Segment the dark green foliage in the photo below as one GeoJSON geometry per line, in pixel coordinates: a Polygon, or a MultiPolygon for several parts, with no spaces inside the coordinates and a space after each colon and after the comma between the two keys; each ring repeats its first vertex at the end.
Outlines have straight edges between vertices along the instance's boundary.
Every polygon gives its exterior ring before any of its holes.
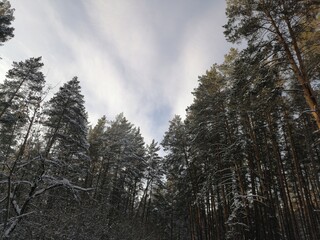
{"type": "Polygon", "coordinates": [[[47,103],[43,113],[46,119],[43,124],[47,127],[45,136],[46,144],[44,151],[44,156],[55,160],[58,164],[57,174],[62,174],[74,182],[84,181],[89,165],[89,160],[88,153],[89,145],[87,139],[88,128],[87,121],[87,115],[85,111],[83,96],[80,91],[80,86],[77,77],[74,77],[73,79],[63,85],[53,98],[47,103]]]}
{"type": "Polygon", "coordinates": [[[14,9],[11,8],[11,5],[9,1],[5,0],[1,0],[0,3],[0,42],[1,44],[6,41],[12,38],[14,35],[13,33],[14,29],[11,25],[12,21],[14,20],[14,16],[13,15],[14,9]]]}
{"type": "MultiPolygon", "coordinates": [[[[186,119],[176,116],[172,119],[161,143],[165,156],[160,156],[161,147],[154,140],[147,146],[139,130],[121,113],[112,121],[103,116],[94,126],[89,127],[80,83],[76,77],[65,83],[49,101],[43,104],[44,86],[41,58],[31,58],[23,62],[15,63],[0,86],[0,223],[1,239],[71,239],[158,240],[265,239],[282,240],[320,239],[320,187],[319,183],[320,155],[318,109],[317,103],[319,67],[318,6],[314,1],[297,0],[289,1],[267,1],[227,0],[227,21],[225,33],[229,41],[236,42],[245,39],[248,44],[241,52],[232,48],[221,65],[215,64],[198,79],[199,86],[193,91],[194,101],[187,109],[186,119]]],[[[0,1],[0,43],[13,36],[11,24],[13,11],[8,1],[0,1]]]]}
{"type": "Polygon", "coordinates": [[[240,53],[232,50],[222,65],[215,65],[203,76],[199,77],[199,85],[194,92],[195,98],[193,104],[188,108],[187,117],[184,122],[176,116],[170,123],[169,129],[164,138],[163,145],[166,152],[165,160],[167,165],[167,189],[162,200],[170,203],[172,215],[166,218],[171,230],[172,239],[179,239],[181,226],[185,226],[183,231],[190,233],[182,239],[317,239],[319,235],[319,217],[316,211],[319,200],[316,196],[319,188],[318,177],[319,162],[317,158],[319,149],[312,120],[306,111],[300,95],[295,91],[295,87],[289,84],[290,76],[283,77],[278,67],[264,64],[262,57],[257,63],[251,57],[255,50],[249,47],[240,53]]]}

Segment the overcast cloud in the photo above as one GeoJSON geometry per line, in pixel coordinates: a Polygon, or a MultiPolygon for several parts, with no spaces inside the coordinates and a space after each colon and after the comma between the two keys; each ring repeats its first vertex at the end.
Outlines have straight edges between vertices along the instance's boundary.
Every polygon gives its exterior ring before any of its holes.
{"type": "Polygon", "coordinates": [[[226,24],[224,0],[161,0],[26,0],[9,0],[15,9],[15,37],[0,48],[1,63],[0,68],[0,76],[2,82],[6,71],[10,68],[12,61],[20,61],[32,57],[43,56],[44,70],[48,84],[56,87],[53,91],[74,76],[78,76],[82,87],[90,122],[95,124],[97,119],[105,115],[111,120],[122,111],[130,122],[141,128],[142,133],[148,143],[154,138],[159,142],[168,127],[168,122],[176,113],[184,117],[186,107],[192,103],[193,97],[191,93],[197,85],[198,76],[203,74],[214,63],[220,63],[230,47],[224,39],[222,25],[226,24]]]}

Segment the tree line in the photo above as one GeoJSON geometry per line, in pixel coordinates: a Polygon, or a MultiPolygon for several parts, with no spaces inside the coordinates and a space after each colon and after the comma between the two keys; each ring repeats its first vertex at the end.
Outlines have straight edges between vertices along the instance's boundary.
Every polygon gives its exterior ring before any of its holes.
{"type": "MultiPolygon", "coordinates": [[[[222,64],[215,64],[198,79],[198,87],[193,91],[194,101],[186,110],[186,117],[175,116],[171,121],[160,144],[154,141],[149,144],[145,143],[139,128],[134,126],[122,113],[112,120],[103,115],[93,127],[89,125],[79,80],[75,77],[65,83],[48,101],[45,77],[41,71],[43,65],[41,57],[13,63],[0,87],[0,226],[2,239],[117,239],[140,240],[147,239],[162,240],[261,239],[320,239],[320,233],[320,157],[320,126],[319,93],[320,61],[319,2],[308,0],[285,0],[277,1],[255,0],[227,0],[226,14],[229,20],[224,27],[227,40],[235,43],[245,40],[245,47],[241,50],[231,48],[222,64]],[[164,156],[160,156],[160,146],[164,151],[164,156]]],[[[0,5],[0,41],[3,43],[13,37],[13,10],[7,0],[1,0],[0,5]]]]}

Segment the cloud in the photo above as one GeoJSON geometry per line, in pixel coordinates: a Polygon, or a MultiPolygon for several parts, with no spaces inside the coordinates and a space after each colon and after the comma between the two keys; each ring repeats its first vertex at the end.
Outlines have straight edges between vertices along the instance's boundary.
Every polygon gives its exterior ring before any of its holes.
{"type": "MultiPolygon", "coordinates": [[[[29,57],[42,55],[45,63],[45,72],[48,82],[52,85],[60,85],[69,80],[75,75],[79,77],[86,102],[86,106],[92,123],[104,115],[109,119],[113,119],[116,114],[123,112],[128,119],[137,126],[141,126],[141,132],[148,143],[154,138],[160,142],[164,132],[168,127],[168,121],[176,114],[184,115],[186,107],[192,103],[193,96],[191,92],[197,85],[197,76],[203,74],[215,61],[221,61],[229,46],[225,42],[222,34],[224,21],[224,2],[182,0],[172,1],[129,1],[121,0],[115,1],[95,0],[71,1],[28,0],[24,1],[12,0],[12,4],[16,9],[16,37],[3,47],[4,61],[8,65],[9,60],[22,60],[29,57]]],[[[4,71],[5,67],[0,67],[0,72],[4,71]]]]}

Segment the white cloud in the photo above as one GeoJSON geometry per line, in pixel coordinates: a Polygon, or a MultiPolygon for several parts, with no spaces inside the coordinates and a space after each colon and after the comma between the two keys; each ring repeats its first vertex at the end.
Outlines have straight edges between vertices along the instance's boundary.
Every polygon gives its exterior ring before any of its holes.
{"type": "MultiPolygon", "coordinates": [[[[75,75],[79,76],[85,97],[87,109],[92,123],[104,114],[110,119],[122,111],[133,124],[141,127],[142,134],[149,143],[153,137],[159,142],[168,125],[168,121],[176,114],[184,115],[186,107],[191,104],[193,97],[190,92],[197,86],[197,76],[203,74],[216,61],[220,61],[227,48],[222,33],[223,15],[224,9],[223,2],[218,3],[187,1],[126,1],[122,0],[114,1],[97,0],[73,2],[41,0],[34,1],[28,0],[24,1],[12,0],[12,4],[16,9],[16,37],[4,46],[5,63],[9,60],[22,60],[28,57],[43,55],[45,65],[45,72],[48,76],[48,80],[52,85],[61,84],[69,80],[75,75]],[[75,8],[75,2],[80,5],[75,8]]],[[[0,67],[0,71],[4,72],[5,67],[0,67]]]]}
{"type": "Polygon", "coordinates": [[[165,89],[165,94],[168,98],[168,100],[173,109],[172,116],[176,114],[181,115],[183,118],[185,115],[185,109],[193,102],[193,96],[191,93],[198,84],[198,76],[205,74],[205,71],[210,68],[212,64],[223,61],[223,56],[227,53],[228,49],[231,45],[227,44],[224,38],[222,25],[224,24],[224,2],[212,3],[189,22],[184,31],[180,43],[180,51],[177,55],[177,60],[168,73],[167,76],[161,76],[165,79],[170,79],[170,88],[165,89]]]}

